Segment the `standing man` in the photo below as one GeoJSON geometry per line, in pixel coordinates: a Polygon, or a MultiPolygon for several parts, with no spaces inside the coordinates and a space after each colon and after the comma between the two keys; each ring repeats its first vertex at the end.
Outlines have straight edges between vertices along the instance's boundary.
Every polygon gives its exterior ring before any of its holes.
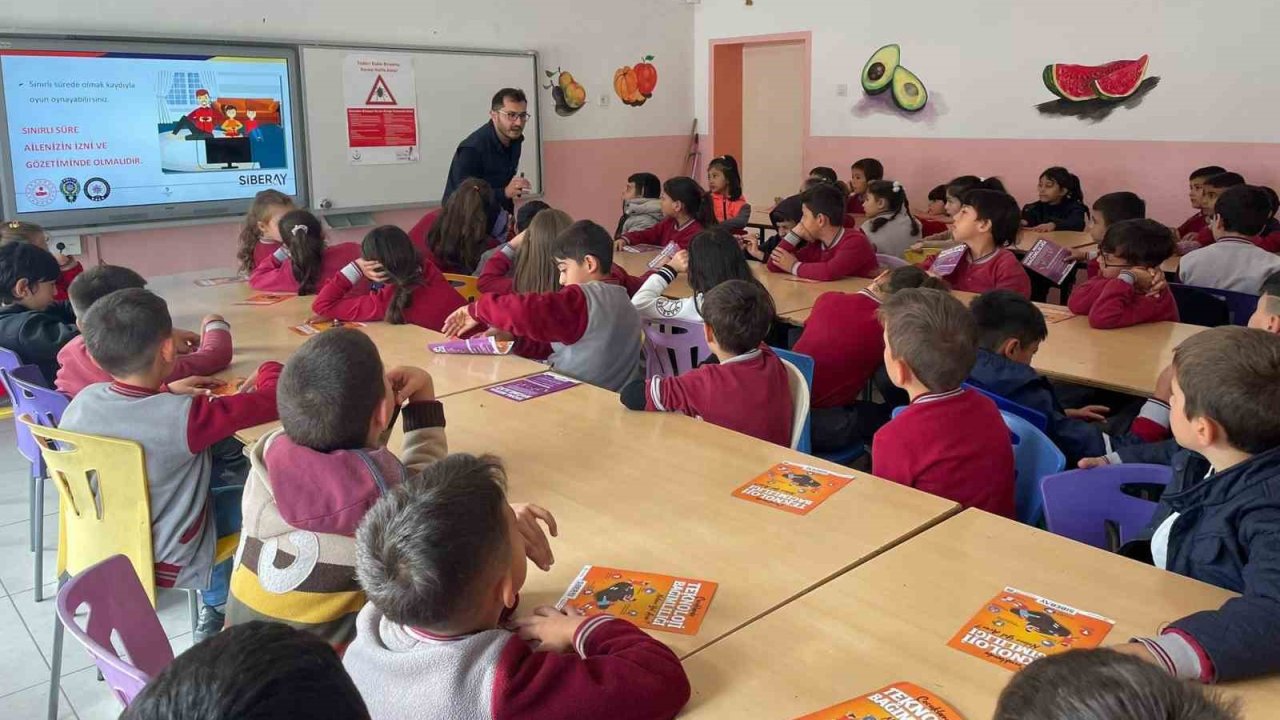
{"type": "Polygon", "coordinates": [[[443,199],[447,200],[463,181],[470,177],[484,179],[493,189],[495,203],[514,215],[514,199],[531,189],[531,182],[517,175],[525,126],[529,118],[526,95],[521,89],[503,88],[494,95],[491,103],[490,120],[460,143],[451,164],[443,199]]]}

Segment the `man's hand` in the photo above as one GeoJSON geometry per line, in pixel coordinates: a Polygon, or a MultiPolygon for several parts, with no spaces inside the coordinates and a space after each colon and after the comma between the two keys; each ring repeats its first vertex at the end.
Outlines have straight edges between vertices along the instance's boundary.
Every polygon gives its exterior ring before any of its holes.
{"type": "Polygon", "coordinates": [[[545,524],[552,538],[558,536],[557,524],[552,513],[537,505],[517,503],[511,505],[517,521],[517,525],[524,540],[527,558],[544,571],[549,571],[554,562],[554,556],[546,535],[539,524],[539,520],[545,524]]]}
{"type": "Polygon", "coordinates": [[[468,305],[457,309],[445,320],[442,326],[442,331],[446,336],[457,338],[479,326],[480,322],[471,315],[470,306],[468,305]]]}
{"type": "Polygon", "coordinates": [[[510,199],[517,199],[532,187],[530,182],[525,178],[517,175],[509,182],[504,191],[505,196],[510,199]]]}
{"type": "Polygon", "coordinates": [[[354,261],[361,271],[361,272],[369,281],[377,283],[383,283],[389,280],[389,276],[380,262],[371,260],[366,260],[361,258],[354,261]]]}
{"type": "Polygon", "coordinates": [[[168,388],[171,393],[196,397],[213,395],[212,389],[221,386],[224,381],[209,376],[192,376],[168,383],[168,388]]]}
{"type": "Polygon", "coordinates": [[[785,271],[790,273],[798,261],[795,255],[780,246],[774,249],[770,257],[771,261],[785,271]]]}
{"type": "Polygon", "coordinates": [[[397,406],[407,401],[411,402],[426,402],[435,400],[433,379],[427,371],[420,368],[408,366],[398,366],[386,371],[386,377],[392,388],[397,406]]]}
{"type": "Polygon", "coordinates": [[[572,650],[574,638],[578,629],[588,618],[582,611],[572,607],[567,611],[562,611],[550,606],[542,606],[535,609],[532,615],[515,619],[513,622],[520,637],[528,642],[535,643],[538,651],[567,652],[572,650]]]}
{"type": "Polygon", "coordinates": [[[1067,409],[1063,412],[1068,417],[1093,422],[1103,422],[1107,419],[1106,414],[1110,412],[1109,407],[1098,405],[1089,405],[1081,408],[1067,409]]]}

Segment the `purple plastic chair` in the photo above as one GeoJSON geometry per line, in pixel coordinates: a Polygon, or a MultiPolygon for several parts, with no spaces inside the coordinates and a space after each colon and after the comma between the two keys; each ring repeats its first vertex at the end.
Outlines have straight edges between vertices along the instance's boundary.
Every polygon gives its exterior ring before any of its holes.
{"type": "Polygon", "coordinates": [[[647,341],[644,346],[646,365],[646,379],[654,376],[671,377],[691,370],[712,354],[705,342],[703,324],[674,320],[646,320],[642,327],[647,341]]]}
{"type": "MultiPolygon", "coordinates": [[[[66,396],[23,378],[25,368],[19,368],[12,373],[0,369],[0,375],[6,379],[6,390],[10,391],[16,417],[27,414],[39,425],[56,428],[69,402],[66,396]]],[[[27,455],[19,436],[19,450],[32,464],[31,482],[29,487],[31,515],[31,543],[33,552],[34,598],[37,603],[43,601],[42,579],[43,567],[43,489],[45,470],[43,462],[27,455]]],[[[36,458],[40,458],[39,445],[23,426],[36,458]]],[[[33,366],[24,366],[34,370],[39,373],[33,366]]]]}
{"type": "Polygon", "coordinates": [[[1166,485],[1172,480],[1172,471],[1168,466],[1145,464],[1119,464],[1084,470],[1076,470],[1046,476],[1041,481],[1046,527],[1050,532],[1106,550],[1112,550],[1115,543],[1121,544],[1133,538],[1152,518],[1156,504],[1124,492],[1125,485],[1166,485]]]}
{"type": "Polygon", "coordinates": [[[876,256],[879,266],[883,268],[894,269],[911,264],[904,259],[896,256],[879,253],[876,256]]]}
{"type": "Polygon", "coordinates": [[[104,679],[120,702],[126,707],[143,688],[173,660],[174,655],[163,628],[131,563],[124,555],[116,554],[90,567],[65,582],[56,598],[57,628],[63,628],[89,652],[104,679]],[[85,628],[77,624],[76,613],[83,605],[88,605],[89,613],[85,628]],[[114,633],[129,660],[122,659],[113,642],[114,633]]]}

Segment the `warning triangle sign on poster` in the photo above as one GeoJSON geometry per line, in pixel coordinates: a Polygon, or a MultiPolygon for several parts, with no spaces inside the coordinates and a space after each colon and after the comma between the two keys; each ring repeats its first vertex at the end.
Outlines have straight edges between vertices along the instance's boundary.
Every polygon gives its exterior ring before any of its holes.
{"type": "Polygon", "coordinates": [[[376,78],[368,96],[365,102],[366,105],[396,105],[398,104],[390,89],[380,73],[376,78]]]}

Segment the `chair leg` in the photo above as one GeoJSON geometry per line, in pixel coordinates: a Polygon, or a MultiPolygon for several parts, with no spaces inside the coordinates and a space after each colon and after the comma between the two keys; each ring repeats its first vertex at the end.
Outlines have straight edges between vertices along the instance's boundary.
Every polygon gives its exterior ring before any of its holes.
{"type": "Polygon", "coordinates": [[[29,476],[29,516],[30,520],[29,535],[30,550],[34,552],[37,548],[35,519],[38,513],[37,506],[37,501],[39,490],[39,478],[37,478],[34,464],[32,464],[29,476]]]}
{"type": "Polygon", "coordinates": [[[48,705],[48,720],[56,720],[58,711],[58,699],[60,688],[60,678],[62,659],[62,652],[64,628],[55,615],[54,622],[54,637],[51,664],[51,675],[48,705]]]}
{"type": "Polygon", "coordinates": [[[193,589],[186,590],[188,596],[191,628],[193,633],[196,631],[199,621],[199,607],[198,592],[193,589]]]}
{"type": "Polygon", "coordinates": [[[32,530],[34,549],[33,561],[34,583],[34,602],[40,602],[44,600],[42,587],[43,581],[43,478],[35,478],[33,482],[32,491],[34,498],[33,507],[32,530]]]}

